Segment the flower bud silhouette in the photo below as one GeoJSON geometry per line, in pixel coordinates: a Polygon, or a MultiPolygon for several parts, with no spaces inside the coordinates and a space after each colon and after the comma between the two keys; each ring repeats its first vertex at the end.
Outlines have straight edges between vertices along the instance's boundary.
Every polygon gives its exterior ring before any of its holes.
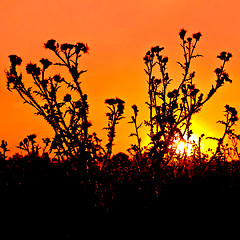
{"type": "Polygon", "coordinates": [[[199,41],[201,36],[203,35],[199,32],[198,33],[194,33],[193,36],[194,39],[196,39],[196,41],[199,41]]]}
{"type": "Polygon", "coordinates": [[[79,53],[81,51],[84,53],[88,53],[89,49],[88,45],[83,43],[78,43],[75,45],[75,49],[76,53],[79,53]]]}
{"type": "Polygon", "coordinates": [[[65,51],[69,49],[70,50],[75,46],[72,44],[65,43],[60,46],[62,47],[60,47],[62,51],[65,51]]]}
{"type": "Polygon", "coordinates": [[[181,29],[179,33],[180,38],[181,38],[183,41],[186,34],[187,31],[185,29],[181,29]]]}
{"type": "Polygon", "coordinates": [[[63,101],[66,102],[70,102],[71,100],[71,95],[70,94],[66,94],[64,97],[63,101]]]}
{"type": "Polygon", "coordinates": [[[40,68],[36,66],[38,65],[30,63],[26,66],[26,70],[28,74],[32,74],[38,76],[40,75],[40,68]]]}
{"type": "Polygon", "coordinates": [[[40,61],[42,64],[44,69],[46,69],[53,64],[52,63],[52,62],[47,59],[42,58],[40,61]]]}
{"type": "Polygon", "coordinates": [[[56,42],[56,40],[52,39],[51,39],[47,41],[48,42],[44,44],[44,45],[46,49],[51,49],[49,50],[55,51],[57,48],[55,44],[56,42]]]}
{"type": "Polygon", "coordinates": [[[21,65],[22,61],[22,59],[16,55],[10,55],[8,56],[10,60],[10,61],[13,66],[20,65],[21,65]]]}
{"type": "Polygon", "coordinates": [[[132,109],[134,110],[134,113],[136,116],[139,111],[137,107],[137,105],[132,105],[132,109]]]}

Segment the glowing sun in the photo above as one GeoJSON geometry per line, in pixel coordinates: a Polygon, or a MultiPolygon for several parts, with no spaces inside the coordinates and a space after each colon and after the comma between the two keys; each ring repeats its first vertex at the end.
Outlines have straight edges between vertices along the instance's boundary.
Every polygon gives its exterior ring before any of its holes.
{"type": "Polygon", "coordinates": [[[191,136],[188,140],[187,137],[187,136],[182,137],[185,139],[181,140],[177,140],[175,141],[176,143],[176,153],[179,154],[184,154],[184,153],[188,155],[188,157],[191,153],[193,146],[194,142],[196,145],[198,142],[198,138],[196,136],[192,135],[191,136]]]}

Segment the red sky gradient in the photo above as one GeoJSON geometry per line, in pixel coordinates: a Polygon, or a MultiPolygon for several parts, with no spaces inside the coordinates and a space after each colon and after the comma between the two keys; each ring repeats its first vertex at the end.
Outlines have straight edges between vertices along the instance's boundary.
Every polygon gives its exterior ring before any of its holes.
{"type": "MultiPolygon", "coordinates": [[[[87,43],[90,48],[90,53],[81,58],[82,68],[89,70],[83,77],[83,89],[88,94],[90,106],[90,118],[93,124],[92,131],[96,131],[101,139],[106,140],[107,131],[102,129],[108,123],[105,114],[107,110],[103,100],[112,97],[118,97],[126,101],[125,119],[117,127],[116,145],[113,151],[125,151],[136,139],[128,137],[134,127],[127,123],[132,115],[131,105],[135,104],[139,106],[141,120],[147,119],[148,111],[145,101],[147,101],[147,77],[144,72],[144,64],[142,58],[150,47],[157,45],[166,47],[163,54],[169,57],[169,74],[177,84],[181,79],[181,69],[176,62],[183,60],[178,33],[181,28],[188,30],[188,34],[200,31],[203,36],[198,46],[197,53],[202,54],[205,58],[198,58],[192,66],[192,71],[196,71],[196,87],[201,89],[207,94],[216,78],[214,72],[221,62],[215,57],[222,51],[232,52],[233,57],[227,65],[227,69],[233,82],[232,84],[225,84],[220,90],[194,119],[193,129],[198,134],[204,133],[208,136],[220,136],[223,128],[215,122],[223,118],[223,111],[226,104],[235,107],[240,111],[239,95],[240,83],[240,33],[239,22],[240,2],[235,0],[180,0],[124,0],[118,1],[107,0],[0,0],[0,26],[1,32],[0,45],[0,107],[1,111],[0,124],[0,139],[7,139],[12,154],[18,151],[15,147],[27,134],[36,133],[40,142],[42,137],[53,137],[53,131],[42,118],[34,115],[34,110],[29,106],[23,105],[20,97],[15,93],[8,92],[6,88],[6,79],[4,71],[9,67],[8,55],[15,54],[22,58],[24,67],[29,62],[37,62],[43,57],[51,59],[52,54],[43,48],[43,44],[49,39],[54,38],[60,43],[71,43],[82,42],[87,43]]],[[[145,139],[144,128],[141,132],[144,143],[145,139]]],[[[25,75],[25,70],[22,66],[22,71],[25,75]]]]}

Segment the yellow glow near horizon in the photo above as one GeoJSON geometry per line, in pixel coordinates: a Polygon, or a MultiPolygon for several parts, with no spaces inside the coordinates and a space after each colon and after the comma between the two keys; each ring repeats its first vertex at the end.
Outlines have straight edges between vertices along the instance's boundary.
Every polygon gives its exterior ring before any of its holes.
{"type": "Polygon", "coordinates": [[[188,140],[186,134],[183,138],[185,139],[183,140],[179,140],[181,141],[176,140],[177,147],[176,149],[176,153],[178,154],[182,154],[186,153],[189,157],[190,156],[192,151],[193,146],[194,142],[196,144],[198,144],[199,139],[194,135],[191,135],[191,136],[188,140]]]}
{"type": "MultiPolygon", "coordinates": [[[[171,150],[173,147],[176,151],[176,153],[181,155],[185,153],[188,155],[186,156],[190,156],[193,149],[193,145],[196,144],[198,145],[199,143],[199,138],[196,134],[192,134],[188,140],[186,134],[183,138],[183,140],[177,139],[173,142],[175,143],[174,146],[170,146],[171,150]]],[[[144,147],[148,147],[148,146],[151,142],[150,138],[148,137],[147,137],[143,139],[142,146],[144,147]]],[[[204,144],[201,140],[201,149],[204,149],[204,144]]]]}

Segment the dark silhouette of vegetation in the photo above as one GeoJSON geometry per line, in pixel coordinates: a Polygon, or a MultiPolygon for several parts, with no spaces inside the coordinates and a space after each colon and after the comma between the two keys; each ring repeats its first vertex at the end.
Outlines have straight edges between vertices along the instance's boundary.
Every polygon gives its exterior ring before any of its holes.
{"type": "MultiPolygon", "coordinates": [[[[140,131],[143,123],[139,123],[137,118],[139,110],[136,105],[132,105],[133,113],[129,122],[133,125],[134,129],[130,136],[135,137],[137,144],[132,144],[128,150],[129,155],[124,153],[112,154],[117,125],[123,117],[125,102],[117,97],[104,100],[109,110],[106,114],[108,121],[106,126],[108,141],[104,147],[96,133],[90,133],[89,108],[87,96],[82,90],[80,76],[87,71],[79,69],[79,59],[89,51],[87,44],[80,43],[74,44],[59,44],[54,40],[50,40],[45,43],[45,48],[51,51],[56,55],[58,62],[54,63],[44,58],[40,60],[41,68],[37,64],[29,63],[26,67],[26,72],[32,77],[32,83],[28,86],[22,73],[18,73],[17,68],[22,64],[22,59],[16,55],[9,55],[11,64],[10,69],[6,71],[8,91],[17,92],[24,101],[36,110],[36,114],[42,116],[53,129],[55,134],[54,139],[46,138],[42,139],[43,144],[37,143],[35,134],[29,135],[19,143],[18,148],[26,152],[25,156],[17,154],[11,157],[5,156],[8,150],[6,141],[2,140],[0,160],[0,192],[8,196],[18,193],[23,196],[25,209],[30,209],[24,201],[34,194],[38,197],[33,208],[41,207],[42,213],[38,212],[41,216],[53,212],[58,231],[54,236],[69,238],[78,234],[79,220],[75,218],[80,215],[83,220],[94,217],[125,216],[131,215],[139,217],[159,216],[163,219],[171,214],[175,217],[187,214],[192,217],[206,214],[209,209],[208,202],[225,201],[227,196],[232,200],[237,197],[240,192],[240,154],[238,148],[240,136],[235,133],[234,126],[238,120],[236,109],[226,104],[224,114],[225,120],[219,121],[225,128],[221,138],[213,137],[207,137],[217,142],[217,149],[206,152],[202,152],[201,143],[205,137],[204,132],[199,138],[197,143],[190,140],[193,133],[191,128],[193,115],[197,114],[226,82],[232,82],[225,68],[233,54],[222,51],[217,57],[221,62],[221,66],[215,69],[216,79],[207,94],[197,88],[195,81],[196,73],[191,70],[191,62],[203,55],[196,54],[196,48],[202,36],[200,32],[194,34],[190,37],[186,37],[187,31],[181,28],[179,34],[183,51],[183,62],[178,62],[182,70],[182,78],[177,88],[171,89],[173,80],[167,68],[168,58],[162,54],[165,48],[157,46],[151,48],[143,58],[147,77],[149,118],[144,123],[150,129],[148,134],[150,142],[147,146],[143,146],[140,131]],[[69,79],[65,79],[59,75],[47,76],[46,71],[53,65],[66,68],[69,73],[69,79]],[[181,151],[177,150],[179,142],[185,142],[185,148],[181,151]],[[65,97],[60,97],[59,88],[66,90],[65,97]]],[[[7,197],[6,204],[11,208],[11,197],[7,197]]],[[[19,207],[15,207],[13,211],[19,211],[19,207]]]]}
{"type": "Polygon", "coordinates": [[[113,143],[116,132],[115,129],[116,126],[123,117],[122,116],[124,112],[124,101],[118,98],[114,99],[107,99],[106,98],[105,103],[108,104],[108,109],[111,111],[105,114],[108,118],[108,127],[104,128],[104,129],[108,130],[108,142],[106,145],[107,151],[105,155],[106,155],[106,160],[105,158],[104,167],[110,159],[111,158],[112,150],[113,143]]]}

